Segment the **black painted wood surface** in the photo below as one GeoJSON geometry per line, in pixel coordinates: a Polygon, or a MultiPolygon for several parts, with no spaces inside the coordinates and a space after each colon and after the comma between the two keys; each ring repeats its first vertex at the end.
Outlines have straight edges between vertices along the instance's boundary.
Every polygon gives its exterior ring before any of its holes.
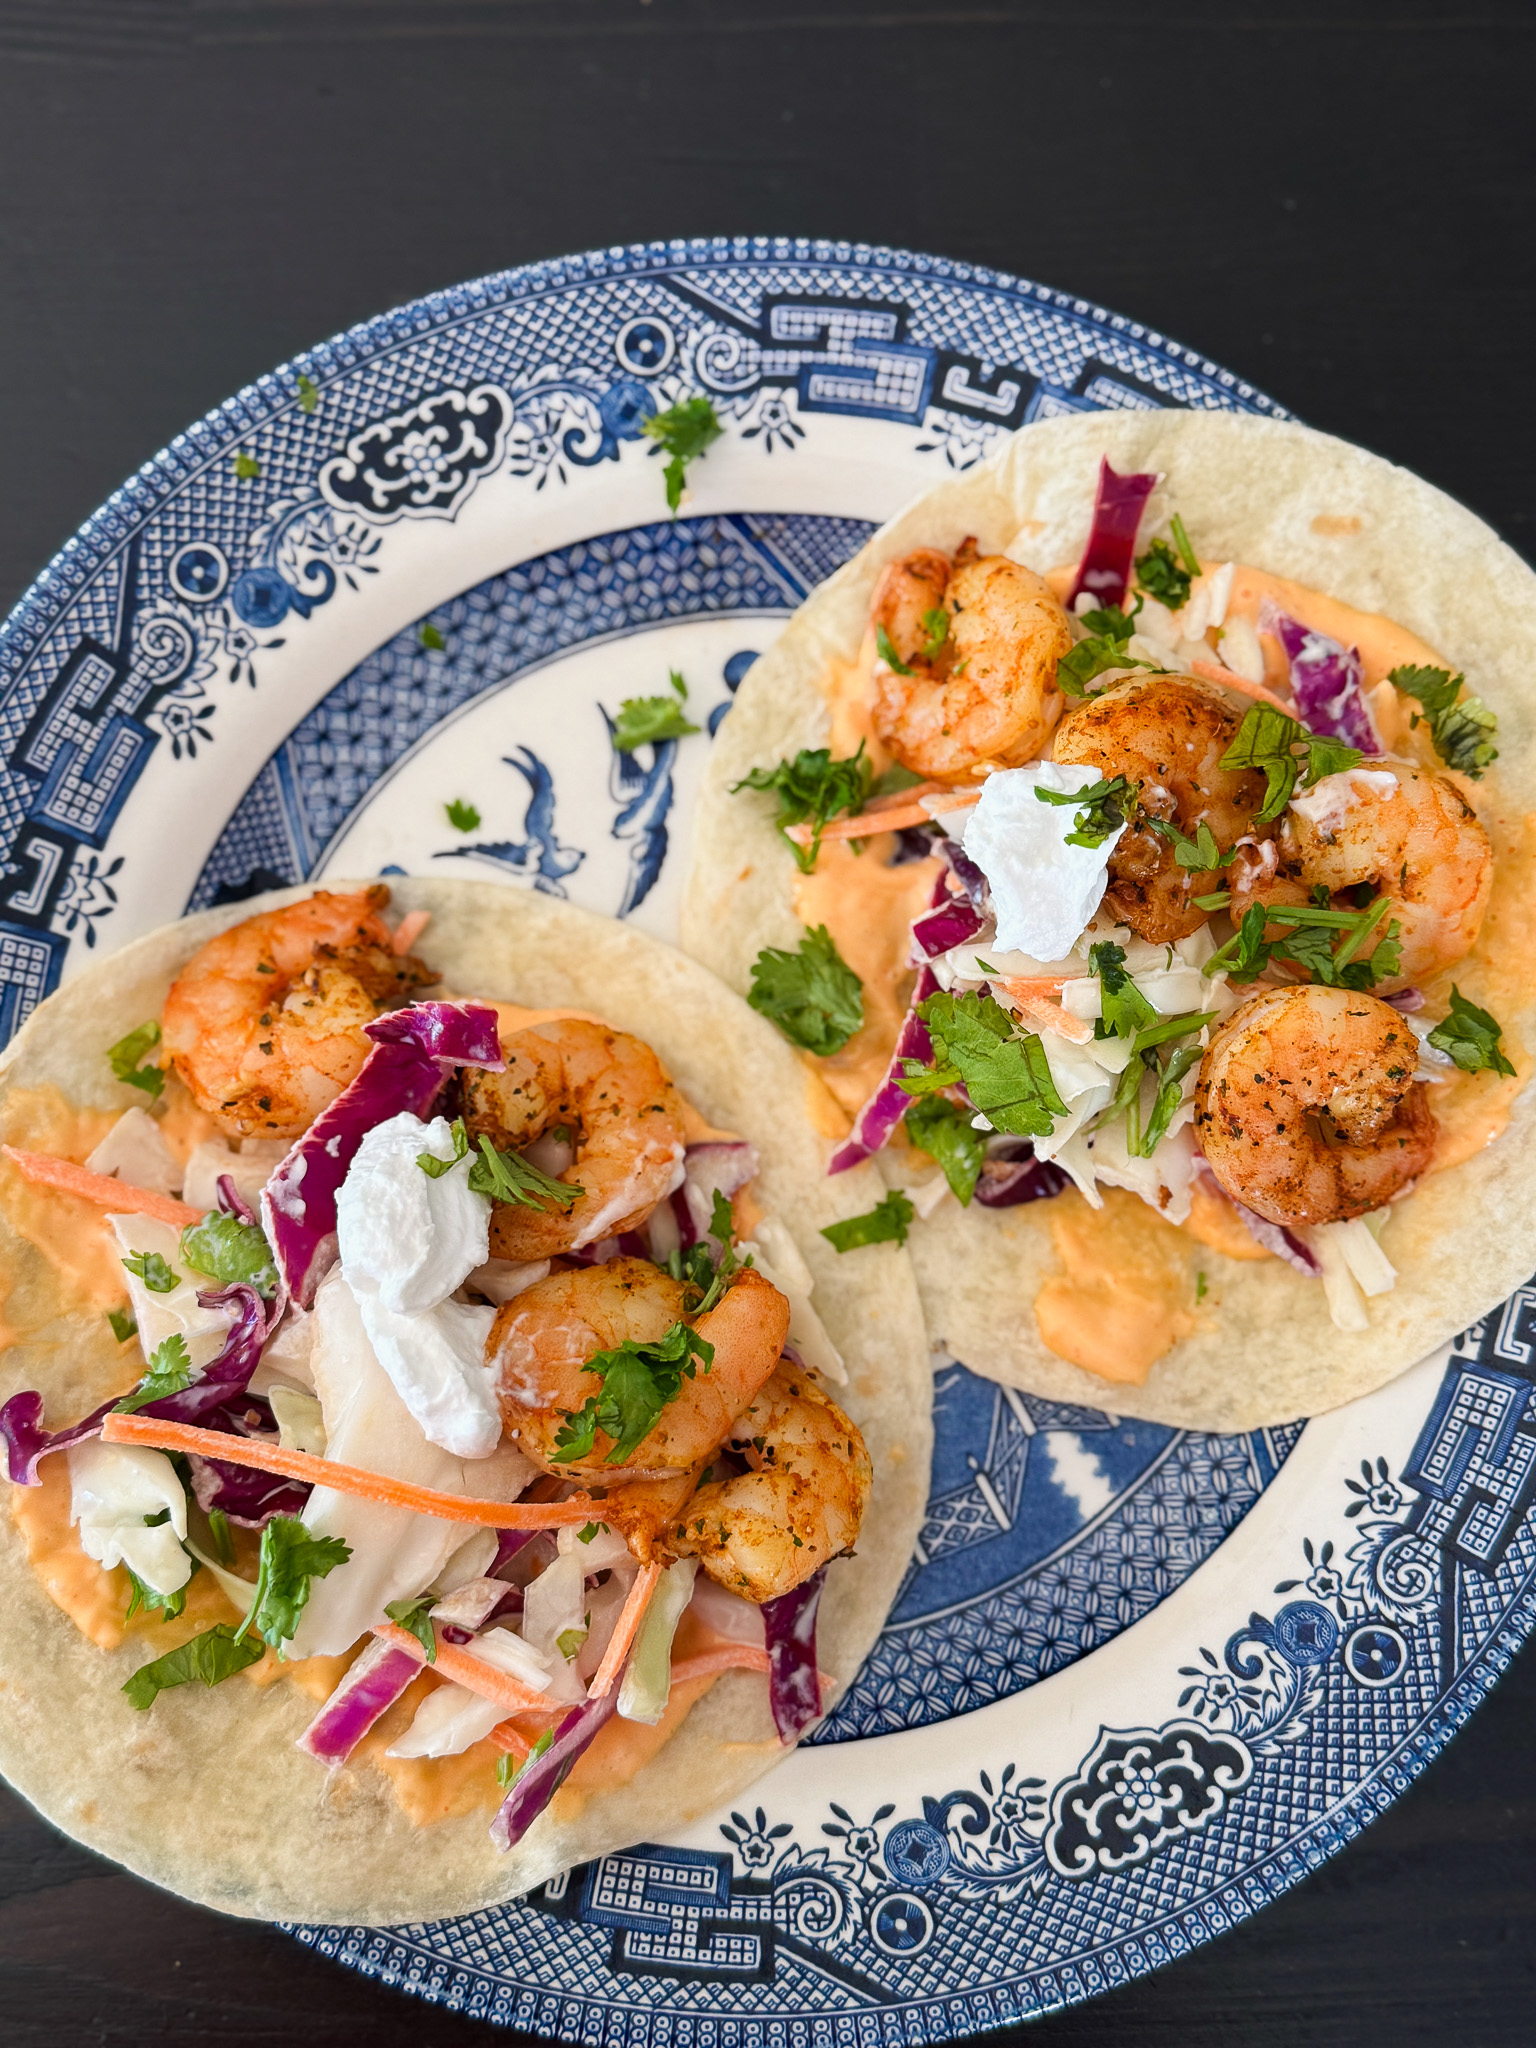
{"type": "MultiPolygon", "coordinates": [[[[505,265],[589,246],[701,231],[825,234],[931,250],[1022,272],[1151,322],[1251,378],[1302,417],[1403,461],[1470,503],[1527,553],[1536,547],[1531,390],[1536,307],[1531,89],[1536,9],[1502,0],[1386,6],[1242,0],[1014,0],[945,5],[926,0],[0,0],[0,599],[8,604],[79,521],[132,469],[205,409],[306,343],[424,290],[505,265]]],[[[1460,1739],[1392,1812],[1305,1886],[1196,1956],[1092,2006],[1039,2023],[1030,2040],[1243,2048],[1526,2044],[1536,2037],[1536,1652],[1527,1652],[1460,1739]]],[[[373,1986],[266,1929],[223,1921],[144,1887],[61,1840],[9,1794],[0,1794],[0,2037],[6,2044],[215,2043],[224,2048],[491,2042],[490,2031],[373,1986]]]]}

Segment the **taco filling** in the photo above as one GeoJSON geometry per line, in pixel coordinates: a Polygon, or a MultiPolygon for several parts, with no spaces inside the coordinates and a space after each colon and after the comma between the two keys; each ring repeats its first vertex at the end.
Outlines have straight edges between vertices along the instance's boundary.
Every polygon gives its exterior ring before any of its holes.
{"type": "Polygon", "coordinates": [[[1335,1326],[1358,1331],[1397,1275],[1378,1237],[1395,1201],[1497,1135],[1531,1064],[1494,1009],[1528,1001],[1530,966],[1478,946],[1502,866],[1518,890],[1529,854],[1478,789],[1498,753],[1495,715],[1436,652],[1399,625],[1234,560],[1209,560],[1177,508],[1177,475],[1118,474],[1104,457],[1085,553],[1067,567],[1029,568],[1030,529],[1001,554],[922,547],[887,563],[875,584],[860,654],[823,670],[832,743],[751,771],[733,789],[770,793],[799,870],[793,903],[806,937],[759,953],[748,998],[812,1058],[851,1121],[832,1172],[884,1152],[896,1187],[864,1238],[899,1235],[943,1205],[1057,1203],[1064,1273],[1048,1278],[1034,1305],[1044,1346],[1103,1377],[1137,1383],[1196,1323],[1164,1226],[1242,1260],[1280,1259],[1324,1293],[1335,1326]]]}
{"type": "Polygon", "coordinates": [[[760,1672],[782,1744],[793,1743],[824,1710],[815,1621],[826,1569],[856,1541],[872,1483],[864,1438],[823,1382],[843,1377],[794,1238],[753,1200],[754,1147],[704,1123],[645,1041],[591,1016],[421,995],[438,977],[413,954],[425,916],[390,927],[379,887],[266,909],[210,938],[176,974],[163,1008],[102,1056],[144,1103],[100,1124],[90,1151],[4,1148],[24,1182],[77,1198],[72,1266],[105,1277],[124,1390],[76,1422],[63,1421],[27,1390],[0,1408],[16,1520],[49,1596],[105,1651],[138,1634],[153,1651],[121,1689],[147,1718],[168,1688],[290,1676],[320,1702],[301,1743],[319,1774],[358,1753],[378,1763],[413,1819],[494,1806],[493,1841],[516,1844],[569,1777],[610,1788],[648,1761],[721,1672],[760,1672]]]}

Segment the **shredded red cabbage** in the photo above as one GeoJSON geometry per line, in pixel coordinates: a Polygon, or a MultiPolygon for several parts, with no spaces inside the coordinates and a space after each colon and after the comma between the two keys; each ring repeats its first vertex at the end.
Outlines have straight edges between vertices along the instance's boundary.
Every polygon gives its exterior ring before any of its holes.
{"type": "Polygon", "coordinates": [[[923,960],[931,960],[976,937],[985,929],[988,920],[964,897],[951,897],[943,905],[928,912],[914,922],[912,932],[914,946],[923,960]]]}
{"type": "Polygon", "coordinates": [[[822,1713],[816,1638],[817,1611],[824,1586],[825,1566],[797,1588],[761,1605],[769,1663],[770,1702],[781,1742],[789,1747],[822,1713]]]}
{"type": "Polygon", "coordinates": [[[617,1710],[619,1686],[615,1683],[603,1697],[582,1702],[560,1721],[550,1748],[541,1756],[527,1760],[515,1779],[489,1830],[493,1844],[504,1852],[517,1844],[549,1803],[583,1753],[617,1710]]]}
{"type": "Polygon", "coordinates": [[[1029,1139],[1007,1137],[991,1145],[983,1162],[975,1191],[975,1200],[984,1207],[1007,1208],[1054,1196],[1070,1185],[1070,1177],[1052,1162],[1036,1159],[1029,1139]]]}
{"type": "Polygon", "coordinates": [[[848,1170],[879,1151],[889,1141],[913,1099],[899,1085],[905,1059],[930,1062],[934,1054],[928,1030],[916,1013],[918,1004],[937,991],[939,984],[926,964],[920,971],[910,1007],[899,1031],[893,1055],[882,1080],[855,1119],[853,1131],[833,1155],[828,1166],[829,1175],[848,1170]]]}
{"type": "Polygon", "coordinates": [[[1368,756],[1378,756],[1382,750],[1363,692],[1363,666],[1358,649],[1346,650],[1340,643],[1284,614],[1270,601],[1261,606],[1260,628],[1276,637],[1288,658],[1291,688],[1300,720],[1309,731],[1343,741],[1368,756]]]}
{"type": "Polygon", "coordinates": [[[215,1182],[220,1209],[234,1216],[241,1222],[252,1227],[257,1223],[257,1217],[229,1174],[221,1174],[215,1182]]]}
{"type": "Polygon", "coordinates": [[[1401,1013],[1409,1014],[1421,1011],[1426,1005],[1427,1000],[1422,990],[1415,986],[1409,986],[1384,997],[1385,1001],[1401,1013]]]}
{"type": "Polygon", "coordinates": [[[1307,1277],[1321,1278],[1322,1267],[1308,1246],[1289,1230],[1270,1221],[1240,1203],[1234,1202],[1234,1206],[1241,1221],[1256,1242],[1307,1277]]]}
{"type": "MultiPolygon", "coordinates": [[[[946,836],[934,842],[932,848],[944,861],[970,903],[984,914],[990,914],[990,887],[986,875],[964,851],[960,843],[946,836]]],[[[939,898],[936,892],[933,906],[938,908],[939,898]]]]}
{"type": "Polygon", "coordinates": [[[496,1070],[504,1067],[495,1012],[481,1006],[427,1001],[387,1013],[362,1028],[375,1043],[358,1075],[301,1137],[267,1183],[261,1197],[262,1221],[280,1272],[296,1300],[307,1308],[336,1255],[336,1195],[368,1130],[405,1110],[425,1117],[447,1077],[457,1065],[471,1065],[496,1070]]]}
{"type": "Polygon", "coordinates": [[[0,1439],[4,1440],[9,1478],[14,1485],[38,1485],[37,1465],[43,1456],[98,1435],[104,1417],[113,1410],[119,1395],[77,1423],[54,1433],[42,1428],[44,1397],[32,1389],[15,1394],[0,1409],[0,1439]]]}
{"type": "Polygon", "coordinates": [[[386,1642],[375,1639],[361,1652],[296,1745],[325,1764],[341,1764],[383,1714],[398,1699],[421,1670],[420,1662],[386,1642]]]}
{"type": "Polygon", "coordinates": [[[1144,508],[1158,480],[1156,473],[1119,474],[1102,458],[1089,538],[1068,598],[1069,607],[1082,592],[1088,592],[1100,606],[1123,604],[1133,564],[1137,533],[1144,508]]]}

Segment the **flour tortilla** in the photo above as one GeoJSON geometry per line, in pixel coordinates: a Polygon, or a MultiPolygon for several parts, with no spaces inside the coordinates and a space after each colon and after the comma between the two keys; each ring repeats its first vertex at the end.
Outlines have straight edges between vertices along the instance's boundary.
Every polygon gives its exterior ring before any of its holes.
{"type": "MultiPolygon", "coordinates": [[[[1101,456],[1121,472],[1160,470],[1204,561],[1240,560],[1395,620],[1438,650],[1498,714],[1500,760],[1479,788],[1506,817],[1536,811],[1536,576],[1483,522],[1418,478],[1362,450],[1300,426],[1226,413],[1137,412],[1080,416],[1027,427],[975,471],[915,500],[809,599],[747,676],[715,743],[699,810],[682,926],[684,946],[735,988],[745,990],[759,948],[798,944],[793,861],[772,826],[772,799],[728,789],[747,772],[828,740],[829,718],[819,681],[830,659],[856,656],[879,570],[921,544],[950,549],[973,533],[984,552],[1009,551],[1038,570],[1077,560],[1086,539],[1101,456]]],[[[1536,1266],[1536,1099],[1525,1089],[1506,1133],[1470,1161],[1432,1177],[1394,1208],[1381,1242],[1400,1275],[1395,1291],[1368,1303],[1369,1330],[1356,1336],[1332,1327],[1321,1287],[1276,1261],[1243,1264],[1191,1243],[1190,1265],[1208,1276],[1197,1329],[1154,1366],[1144,1386],[1117,1384],[1068,1364],[1043,1346],[1031,1306],[1043,1280],[1061,1270],[1051,1236],[1052,1201],[999,1212],[947,1203],[909,1239],[932,1339],[984,1375],[1041,1395],[1197,1429],[1242,1430],[1327,1410],[1377,1387],[1503,1300],[1536,1266]]],[[[1529,1007],[1500,1016],[1507,1039],[1536,1047],[1536,1016],[1529,1007]]]]}
{"type": "MultiPolygon", "coordinates": [[[[15,1787],[66,1833],[154,1882],[221,1911],[255,1918],[381,1924],[463,1914],[515,1896],[573,1864],[673,1830],[736,1795],[781,1757],[760,1674],[725,1674],[630,1787],[580,1800],[566,1792],[508,1856],[490,1847],[486,1811],[417,1828],[404,1819],[386,1779],[368,1763],[328,1772],[293,1746],[318,1707],[292,1683],[259,1689],[238,1674],[211,1691],[195,1684],[162,1695],[146,1713],[131,1708],[119,1688],[156,1651],[153,1631],[135,1635],[115,1654],[96,1649],[45,1595],[9,1515],[0,1516],[0,1692],[0,1768],[15,1787]]],[[[827,1180],[827,1150],[804,1117],[805,1070],[771,1028],[690,959],[633,930],[535,894],[477,882],[392,882],[394,910],[428,909],[433,919],[416,948],[456,993],[593,1012],[652,1044],[689,1101],[715,1125],[751,1137],[761,1155],[756,1197],[791,1229],[817,1281],[816,1304],[846,1363],[849,1385],[834,1392],[863,1429],[876,1477],[856,1556],[832,1565],[820,1611],[820,1665],[845,1689],[876,1638],[911,1555],[924,1506],[931,1451],[931,1382],[917,1294],[907,1255],[893,1247],[840,1263],[818,1227],[868,1208],[883,1190],[875,1172],[827,1180]]],[[[111,1078],[104,1049],[160,1008],[172,975],[208,936],[257,910],[310,893],[300,889],[203,914],[152,934],[88,969],[42,1007],[0,1060],[0,1128],[12,1091],[52,1084],[74,1105],[124,1109],[143,1099],[111,1078]]],[[[90,1410],[123,1384],[124,1366],[98,1315],[74,1315],[9,1348],[0,1371],[0,1400],[27,1386],[41,1389],[52,1427],[90,1410]]],[[[0,1254],[13,1278],[6,1309],[48,1287],[43,1258],[0,1217],[0,1254]]]]}

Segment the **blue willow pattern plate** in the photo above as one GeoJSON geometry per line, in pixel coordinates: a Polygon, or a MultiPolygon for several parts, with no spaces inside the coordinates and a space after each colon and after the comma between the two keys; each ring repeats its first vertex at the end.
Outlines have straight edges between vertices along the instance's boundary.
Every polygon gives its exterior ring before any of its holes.
{"type": "MultiPolygon", "coordinates": [[[[924,257],[842,244],[717,240],[620,249],[534,266],[435,295],[352,331],[241,393],[148,464],[67,544],[0,632],[0,1038],[83,958],[188,910],[306,878],[460,870],[560,895],[671,937],[691,806],[708,744],[742,677],[787,612],[917,488],[976,462],[1001,433],[1048,414],[1116,405],[1280,409],[1229,373],[1136,324],[1025,281],[924,257]],[[647,416],[703,389],[726,427],[670,520],[647,416]],[[662,690],[677,669],[700,735],[615,755],[608,732],[621,698],[662,690]]],[[[861,1676],[813,1739],[733,1811],[566,1874],[524,1901],[452,1922],[390,1929],[294,1928],[306,1945],[428,1998],[543,2035],[652,2048],[794,2048],[942,2042],[1084,1998],[1210,1938],[1307,1873],[1391,1801],[1471,1711],[1533,1623],[1536,1291],[1521,1289],[1499,1313],[1370,1399],[1308,1424],[1228,1438],[1171,1430],[1018,1395],[936,1360],[938,1438],[927,1519],[890,1621],[861,1676]]]]}

